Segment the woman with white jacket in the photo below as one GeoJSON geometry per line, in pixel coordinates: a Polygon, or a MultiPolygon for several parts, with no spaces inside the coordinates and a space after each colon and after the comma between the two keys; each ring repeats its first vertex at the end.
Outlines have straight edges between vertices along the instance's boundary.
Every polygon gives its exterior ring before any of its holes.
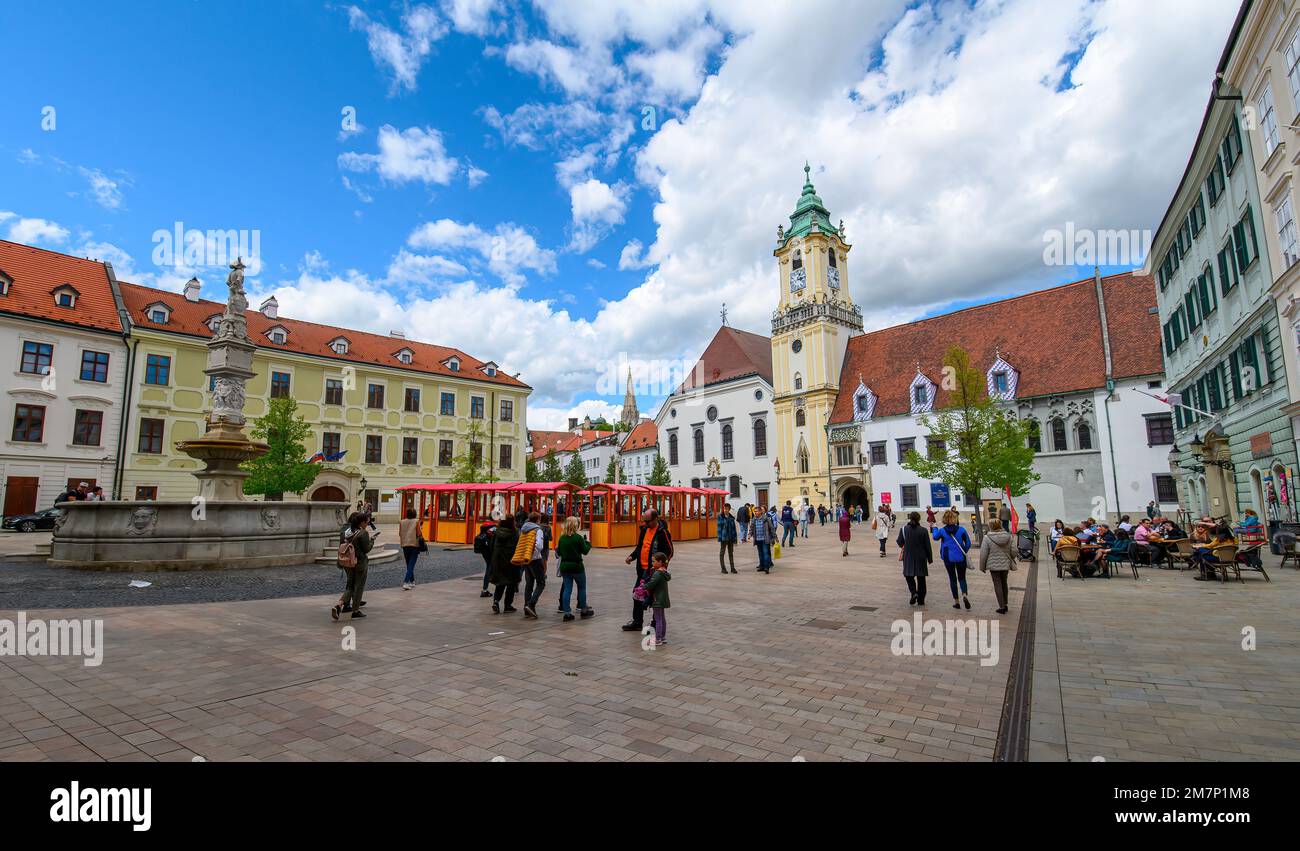
{"type": "Polygon", "coordinates": [[[989,572],[992,579],[998,604],[997,614],[1006,614],[1008,610],[1008,581],[1009,571],[1016,569],[1016,554],[1011,534],[1004,530],[999,519],[993,518],[988,521],[988,529],[983,538],[980,549],[980,572],[989,572]]]}
{"type": "Polygon", "coordinates": [[[883,505],[878,507],[875,517],[872,524],[875,534],[879,541],[880,549],[880,557],[884,558],[886,554],[886,543],[892,523],[893,518],[885,509],[883,505]]]}

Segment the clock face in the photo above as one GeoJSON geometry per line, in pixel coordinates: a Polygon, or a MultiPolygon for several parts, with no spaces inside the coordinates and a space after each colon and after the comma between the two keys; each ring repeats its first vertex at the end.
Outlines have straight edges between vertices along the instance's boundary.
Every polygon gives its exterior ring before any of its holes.
{"type": "Polygon", "coordinates": [[[802,340],[797,339],[792,342],[792,350],[795,354],[801,352],[802,348],[802,340]]]}

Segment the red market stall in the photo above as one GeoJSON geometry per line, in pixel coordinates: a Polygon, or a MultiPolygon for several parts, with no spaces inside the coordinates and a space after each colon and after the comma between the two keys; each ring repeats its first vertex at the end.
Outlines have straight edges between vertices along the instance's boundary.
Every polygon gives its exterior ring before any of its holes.
{"type": "Polygon", "coordinates": [[[635,546],[642,514],[650,504],[650,492],[648,488],[634,485],[598,483],[591,486],[585,493],[590,495],[589,529],[592,546],[602,548],[635,546]]]}
{"type": "Polygon", "coordinates": [[[543,521],[552,523],[553,542],[562,534],[564,520],[571,515],[577,515],[586,527],[590,521],[590,499],[583,496],[586,492],[580,492],[576,486],[565,482],[528,482],[511,484],[502,491],[505,511],[512,514],[522,509],[530,513],[536,511],[542,515],[543,521]]]}
{"type": "Polygon", "coordinates": [[[401,499],[400,516],[405,517],[407,510],[413,508],[422,522],[422,530],[426,541],[440,543],[471,544],[481,522],[489,518],[498,495],[502,496],[519,483],[500,482],[496,483],[440,483],[404,485],[397,488],[401,499]]]}
{"type": "Polygon", "coordinates": [[[700,488],[701,506],[700,528],[702,538],[716,538],[717,532],[717,519],[721,512],[723,504],[729,496],[729,491],[710,488],[700,488]]]}

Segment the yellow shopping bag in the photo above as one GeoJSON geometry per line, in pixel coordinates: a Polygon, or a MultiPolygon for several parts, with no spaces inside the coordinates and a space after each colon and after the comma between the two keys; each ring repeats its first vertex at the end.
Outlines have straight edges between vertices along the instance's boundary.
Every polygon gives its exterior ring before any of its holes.
{"type": "Polygon", "coordinates": [[[780,559],[782,550],[780,542],[773,544],[772,555],[774,559],[780,559]]]}

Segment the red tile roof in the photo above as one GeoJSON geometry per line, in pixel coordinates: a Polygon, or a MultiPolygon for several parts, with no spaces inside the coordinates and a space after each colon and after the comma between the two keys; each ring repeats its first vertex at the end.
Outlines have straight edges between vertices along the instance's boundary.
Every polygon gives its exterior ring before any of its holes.
{"type": "MultiPolygon", "coordinates": [[[[489,376],[480,369],[485,363],[457,349],[401,338],[323,325],[280,316],[273,319],[253,310],[246,313],[249,335],[260,348],[276,349],[360,364],[375,364],[422,373],[476,380],[529,390],[528,385],[498,370],[496,377],[489,376]],[[272,342],[265,334],[278,325],[288,332],[286,344],[280,345],[272,342]],[[349,342],[347,354],[336,354],[329,344],[340,337],[345,337],[349,342]],[[403,364],[395,354],[405,348],[412,352],[412,364],[403,364]],[[455,372],[442,362],[457,356],[461,362],[461,369],[455,372]]],[[[141,327],[205,338],[213,336],[206,322],[213,316],[223,312],[225,304],[209,300],[189,301],[181,294],[120,282],[122,297],[133,323],[141,327]],[[161,302],[172,310],[167,324],[154,323],[146,314],[146,308],[161,302]]]]}
{"type": "Polygon", "coordinates": [[[771,385],[773,379],[771,355],[771,341],[769,337],[743,331],[724,325],[718,331],[704,351],[692,372],[683,383],[683,388],[688,389],[752,375],[758,375],[771,385]]]}
{"type": "Polygon", "coordinates": [[[557,431],[529,431],[530,453],[537,459],[543,458],[552,452],[571,452],[596,441],[612,435],[616,432],[605,430],[582,429],[577,432],[557,431]],[[534,438],[536,434],[540,439],[534,438]]]}
{"type": "MultiPolygon", "coordinates": [[[[878,398],[875,417],[907,414],[910,408],[909,390],[918,366],[932,383],[940,385],[943,357],[950,346],[960,346],[969,353],[973,365],[982,371],[991,366],[998,354],[1020,373],[1016,396],[1023,398],[1101,388],[1106,384],[1104,352],[1094,279],[1088,279],[857,336],[849,339],[831,422],[842,423],[853,421],[853,396],[861,380],[878,398]]],[[[1156,306],[1156,289],[1151,277],[1125,273],[1102,279],[1112,356],[1112,375],[1118,379],[1163,373],[1159,317],[1149,311],[1156,306]]],[[[947,393],[940,388],[936,393],[934,409],[943,408],[947,393]]]]}
{"type": "Polygon", "coordinates": [[[620,450],[624,452],[653,447],[657,442],[657,428],[654,420],[648,420],[639,423],[625,436],[620,450]]]}
{"type": "Polygon", "coordinates": [[[123,330],[106,268],[102,263],[0,239],[0,273],[12,280],[9,295],[0,297],[0,313],[34,317],[121,334],[123,330]],[[70,285],[78,292],[74,308],[57,307],[52,291],[63,285],[70,285]]]}

